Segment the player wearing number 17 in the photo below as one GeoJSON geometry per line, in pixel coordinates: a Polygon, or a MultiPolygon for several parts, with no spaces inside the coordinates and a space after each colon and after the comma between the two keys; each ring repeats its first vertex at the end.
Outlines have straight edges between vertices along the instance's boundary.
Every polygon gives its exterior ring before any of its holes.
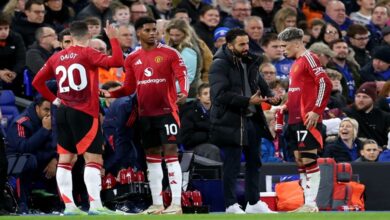
{"type": "Polygon", "coordinates": [[[108,56],[98,51],[88,47],[90,36],[88,32],[88,25],[84,22],[76,21],[71,24],[70,30],[73,41],[72,46],[52,56],[37,74],[33,82],[33,86],[48,100],[59,107],[57,113],[58,139],[57,149],[60,156],[56,175],[58,187],[62,198],[65,204],[65,209],[64,214],[84,214],[76,206],[72,194],[72,176],[71,172],[74,161],[77,159],[77,154],[84,156],[85,162],[84,179],[89,196],[90,204],[89,214],[106,214],[111,212],[103,207],[100,199],[101,183],[101,178],[100,174],[102,165],[103,138],[99,123],[99,104],[98,67],[108,68],[113,67],[121,67],[124,63],[121,49],[117,38],[118,34],[116,29],[107,22],[105,30],[112,47],[112,56],[108,56]],[[44,82],[52,78],[56,79],[58,89],[57,96],[50,91],[44,82]]]}
{"type": "Polygon", "coordinates": [[[318,208],[316,202],[320,180],[320,171],[317,163],[318,151],[322,148],[323,142],[321,134],[322,126],[322,115],[329,99],[332,87],[331,82],[320,63],[316,55],[305,49],[303,42],[303,30],[296,28],[287,28],[277,36],[285,46],[285,52],[288,58],[296,58],[290,70],[289,79],[288,99],[284,109],[288,109],[288,122],[289,146],[293,152],[300,173],[301,185],[304,190],[305,204],[296,210],[296,212],[318,212],[318,208]]]}

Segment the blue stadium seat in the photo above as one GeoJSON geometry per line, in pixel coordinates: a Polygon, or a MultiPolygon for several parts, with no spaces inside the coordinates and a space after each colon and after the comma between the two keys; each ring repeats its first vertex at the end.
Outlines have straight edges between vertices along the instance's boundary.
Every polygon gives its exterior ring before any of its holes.
{"type": "Polygon", "coordinates": [[[8,127],[15,118],[19,115],[19,111],[15,103],[15,97],[14,93],[10,90],[4,90],[0,91],[0,107],[3,118],[7,118],[6,123],[1,123],[1,126],[5,129],[9,128],[8,127]]]}

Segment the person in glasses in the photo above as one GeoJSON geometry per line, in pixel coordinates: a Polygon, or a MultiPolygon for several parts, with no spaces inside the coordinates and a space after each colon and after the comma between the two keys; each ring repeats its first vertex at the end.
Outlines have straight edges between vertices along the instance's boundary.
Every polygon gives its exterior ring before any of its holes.
{"type": "Polygon", "coordinates": [[[329,47],[329,43],[337,39],[340,39],[342,36],[341,32],[338,28],[338,27],[331,23],[326,23],[322,28],[317,39],[317,42],[322,42],[328,45],[329,47]]]}
{"type": "Polygon", "coordinates": [[[371,57],[368,50],[367,51],[367,46],[370,39],[370,34],[366,27],[362,25],[358,24],[353,24],[348,28],[347,33],[350,48],[352,48],[353,49],[355,53],[354,57],[358,64],[362,67],[371,60],[371,57]]]}
{"type": "Polygon", "coordinates": [[[361,150],[360,149],[360,154],[361,156],[353,162],[377,162],[380,154],[382,150],[378,145],[376,141],[372,139],[368,139],[364,141],[363,142],[363,146],[361,150]]]}
{"type": "Polygon", "coordinates": [[[243,0],[238,0],[233,2],[232,10],[231,15],[226,17],[222,22],[224,27],[227,27],[231,29],[234,28],[244,28],[244,20],[251,15],[251,5],[249,1],[243,0]]]}
{"type": "Polygon", "coordinates": [[[12,29],[22,35],[25,46],[27,48],[34,43],[35,39],[35,34],[36,30],[44,25],[45,9],[44,4],[42,0],[28,0],[25,5],[25,11],[19,15],[14,18],[12,26],[12,29]]]}

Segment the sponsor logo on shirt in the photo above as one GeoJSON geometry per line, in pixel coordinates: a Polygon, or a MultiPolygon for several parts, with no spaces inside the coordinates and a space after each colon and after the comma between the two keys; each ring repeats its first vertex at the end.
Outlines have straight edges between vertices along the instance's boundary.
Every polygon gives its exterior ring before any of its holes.
{"type": "Polygon", "coordinates": [[[146,68],[144,71],[144,75],[148,77],[151,77],[153,74],[153,69],[150,67],[146,68]]]}
{"type": "Polygon", "coordinates": [[[300,91],[300,88],[298,87],[290,87],[288,90],[288,92],[296,92],[300,91]]]}
{"type": "Polygon", "coordinates": [[[149,79],[145,80],[141,80],[136,83],[139,85],[154,84],[165,83],[166,81],[166,79],[149,79]]]}
{"type": "Polygon", "coordinates": [[[135,63],[134,65],[141,65],[142,63],[142,62],[139,58],[135,63]]]}

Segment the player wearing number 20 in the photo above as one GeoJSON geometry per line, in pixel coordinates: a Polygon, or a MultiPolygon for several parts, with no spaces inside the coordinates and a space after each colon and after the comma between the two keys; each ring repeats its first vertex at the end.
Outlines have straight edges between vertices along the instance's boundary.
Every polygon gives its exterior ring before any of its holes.
{"type": "Polygon", "coordinates": [[[72,164],[77,158],[77,154],[84,154],[85,162],[84,179],[89,196],[90,204],[89,214],[103,214],[109,211],[102,206],[100,198],[101,184],[101,179],[100,175],[102,164],[102,152],[103,138],[99,123],[99,102],[98,67],[108,68],[113,67],[122,67],[124,62],[119,42],[116,38],[118,34],[116,29],[107,22],[105,30],[112,47],[112,56],[108,56],[98,51],[88,47],[89,37],[87,23],[78,21],[71,24],[70,30],[73,41],[73,46],[53,55],[46,63],[38,73],[34,79],[33,86],[48,100],[59,107],[57,113],[58,139],[57,149],[60,156],[56,176],[58,185],[65,208],[64,214],[69,214],[80,213],[74,202],[72,194],[72,178],[71,174],[72,164]],[[58,89],[57,96],[50,91],[44,82],[52,78],[56,79],[58,89]]]}

